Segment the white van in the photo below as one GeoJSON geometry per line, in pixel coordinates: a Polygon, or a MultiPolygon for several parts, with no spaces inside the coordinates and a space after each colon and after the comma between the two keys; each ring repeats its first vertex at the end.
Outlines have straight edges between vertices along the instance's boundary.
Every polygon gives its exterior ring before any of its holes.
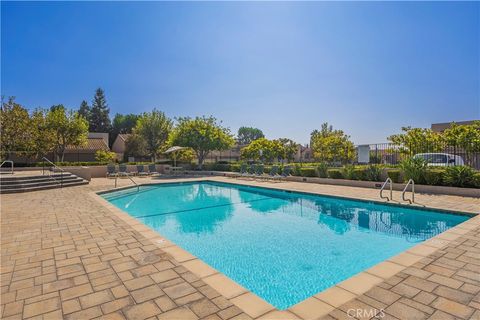
{"type": "Polygon", "coordinates": [[[446,153],[422,153],[414,155],[414,158],[421,158],[425,160],[426,161],[428,166],[447,166],[460,165],[464,165],[464,161],[462,157],[457,155],[454,155],[446,153]]]}

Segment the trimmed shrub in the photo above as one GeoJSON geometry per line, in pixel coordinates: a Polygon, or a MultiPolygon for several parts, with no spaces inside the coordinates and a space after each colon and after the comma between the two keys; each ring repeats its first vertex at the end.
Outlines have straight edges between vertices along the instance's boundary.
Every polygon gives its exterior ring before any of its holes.
{"type": "Polygon", "coordinates": [[[327,170],[328,176],[329,178],[336,179],[343,179],[342,171],[339,169],[329,169],[327,170]]]}
{"type": "Polygon", "coordinates": [[[317,175],[321,178],[327,178],[328,176],[328,164],[324,162],[320,163],[319,163],[316,169],[317,169],[317,175]]]}
{"type": "Polygon", "coordinates": [[[356,179],[355,176],[355,168],[354,166],[346,165],[342,170],[342,174],[345,179],[352,180],[356,179]]]}
{"type": "Polygon", "coordinates": [[[380,167],[376,165],[369,165],[369,166],[365,168],[364,175],[364,179],[368,181],[380,181],[381,179],[381,175],[382,171],[380,167]]]}
{"type": "Polygon", "coordinates": [[[425,181],[427,185],[442,185],[443,183],[443,179],[445,171],[444,169],[428,169],[425,174],[425,181]]]}
{"type": "Polygon", "coordinates": [[[307,167],[304,167],[300,168],[300,173],[302,177],[315,177],[317,176],[315,168],[307,167]]]}
{"type": "Polygon", "coordinates": [[[230,170],[233,172],[240,172],[241,164],[237,163],[232,164],[230,166],[230,170]]]}
{"type": "Polygon", "coordinates": [[[222,163],[216,163],[212,166],[212,170],[217,171],[229,171],[231,170],[231,166],[230,164],[222,163]]]}
{"type": "Polygon", "coordinates": [[[301,166],[297,163],[295,163],[291,171],[291,175],[296,176],[301,176],[301,166]]]}
{"type": "Polygon", "coordinates": [[[466,166],[450,166],[446,168],[444,175],[444,182],[446,185],[460,187],[473,187],[475,184],[475,176],[476,172],[470,167],[466,166]]]}
{"type": "Polygon", "coordinates": [[[358,180],[366,180],[366,168],[364,167],[358,167],[354,169],[354,171],[353,175],[354,175],[353,179],[358,180]]]}
{"type": "Polygon", "coordinates": [[[399,170],[393,169],[395,170],[387,170],[387,176],[395,183],[400,183],[402,182],[401,177],[401,171],[399,170]]]}
{"type": "Polygon", "coordinates": [[[480,188],[480,172],[476,172],[478,173],[475,173],[473,183],[474,183],[474,187],[479,188],[480,188]]]}

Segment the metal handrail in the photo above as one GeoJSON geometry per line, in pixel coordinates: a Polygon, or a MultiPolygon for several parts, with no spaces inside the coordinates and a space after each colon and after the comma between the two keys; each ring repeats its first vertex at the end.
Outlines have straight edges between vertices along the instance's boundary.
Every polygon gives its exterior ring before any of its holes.
{"type": "MultiPolygon", "coordinates": [[[[126,175],[124,176],[128,178],[129,178],[132,183],[133,181],[133,183],[136,187],[137,189],[137,193],[139,190],[139,185],[130,177],[132,176],[126,175]]],[[[119,178],[118,174],[116,177],[115,175],[115,188],[117,188],[117,179],[119,178]]]]}
{"type": "MultiPolygon", "coordinates": [[[[42,157],[43,162],[42,167],[42,175],[46,174],[45,173],[45,161],[49,163],[52,166],[61,171],[60,182],[60,186],[63,187],[63,175],[66,171],[56,165],[46,157],[42,157]]],[[[57,179],[55,179],[49,172],[49,177],[58,183],[57,179]]]]}
{"type": "Polygon", "coordinates": [[[11,165],[11,173],[13,176],[14,170],[14,162],[10,160],[4,160],[0,165],[1,168],[5,163],[10,163],[11,165]]]}
{"type": "Polygon", "coordinates": [[[402,192],[402,197],[403,201],[409,201],[410,205],[411,204],[415,202],[415,184],[413,179],[409,179],[402,192]],[[407,189],[410,184],[412,185],[412,199],[405,199],[405,194],[407,190],[407,189]]]}
{"type": "Polygon", "coordinates": [[[393,182],[392,182],[391,178],[387,178],[383,184],[380,190],[380,198],[384,199],[388,199],[386,200],[389,201],[393,199],[393,185],[392,187],[393,182]],[[383,192],[387,184],[388,183],[389,183],[390,189],[390,198],[387,196],[383,196],[383,192]]]}

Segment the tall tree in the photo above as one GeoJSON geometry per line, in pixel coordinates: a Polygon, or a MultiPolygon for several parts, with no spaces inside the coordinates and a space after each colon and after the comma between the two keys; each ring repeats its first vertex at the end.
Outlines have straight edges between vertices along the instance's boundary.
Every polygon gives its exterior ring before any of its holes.
{"type": "Polygon", "coordinates": [[[206,116],[193,118],[184,117],[177,119],[178,123],[174,129],[169,139],[171,144],[186,147],[190,147],[196,154],[199,168],[201,169],[205,159],[212,150],[225,150],[233,146],[235,141],[228,128],[222,127],[214,117],[207,117],[206,116]]]}
{"type": "Polygon", "coordinates": [[[80,146],[86,143],[88,132],[88,123],[84,118],[78,115],[78,113],[71,110],[67,110],[62,105],[58,105],[51,108],[46,117],[47,125],[54,135],[55,145],[55,149],[57,157],[60,161],[63,161],[65,152],[67,146],[80,146]]]}
{"type": "Polygon", "coordinates": [[[109,132],[111,128],[111,122],[109,116],[109,109],[106,100],[104,92],[100,87],[96,91],[92,104],[90,122],[90,130],[93,132],[109,132]]]}
{"type": "Polygon", "coordinates": [[[87,102],[88,101],[83,100],[81,103],[80,108],[79,106],[78,114],[88,121],[89,122],[90,122],[91,114],[91,109],[87,102]]]}
{"type": "Polygon", "coordinates": [[[140,115],[132,114],[128,114],[124,115],[116,113],[113,119],[112,123],[112,127],[109,136],[109,140],[112,145],[119,134],[131,134],[133,130],[140,115]]]}
{"type": "Polygon", "coordinates": [[[295,155],[297,152],[299,145],[299,144],[290,139],[286,138],[281,138],[277,140],[280,144],[282,147],[282,152],[280,156],[280,158],[284,160],[291,161],[293,160],[295,155]]]}
{"type": "Polygon", "coordinates": [[[31,137],[33,144],[32,149],[33,153],[32,154],[35,159],[39,159],[40,157],[45,155],[55,149],[55,132],[49,124],[47,120],[48,110],[37,108],[32,112],[31,117],[31,123],[33,128],[31,137]]]}
{"type": "Polygon", "coordinates": [[[173,124],[171,120],[162,112],[155,109],[151,112],[142,114],[137,121],[134,130],[133,129],[134,134],[139,135],[145,142],[147,154],[151,156],[152,160],[155,161],[160,150],[167,140],[170,132],[172,130],[173,124]]]}
{"type": "Polygon", "coordinates": [[[237,141],[239,145],[245,145],[249,144],[253,141],[261,138],[265,138],[263,133],[260,129],[251,127],[244,127],[244,126],[239,128],[237,136],[237,141]]]}
{"type": "Polygon", "coordinates": [[[15,97],[10,97],[7,102],[3,103],[0,112],[0,121],[1,125],[0,136],[0,141],[2,156],[9,156],[10,152],[16,152],[21,151],[20,154],[28,156],[32,149],[32,130],[35,129],[31,122],[27,109],[15,102],[15,97]]]}
{"type": "Polygon", "coordinates": [[[260,160],[263,162],[271,162],[280,158],[282,154],[283,150],[282,146],[278,140],[269,140],[265,138],[260,138],[253,141],[247,146],[241,149],[241,157],[245,159],[260,160]]]}
{"type": "Polygon", "coordinates": [[[315,158],[323,162],[333,162],[340,161],[342,162],[354,159],[355,154],[355,149],[354,145],[350,140],[350,136],[346,135],[342,130],[334,130],[332,126],[328,125],[328,123],[323,123],[320,131],[318,130],[313,131],[311,135],[311,147],[315,158]]]}
{"type": "Polygon", "coordinates": [[[403,133],[389,136],[387,139],[396,145],[400,146],[400,151],[406,154],[414,155],[418,153],[431,152],[438,152],[443,150],[444,140],[442,133],[435,132],[430,129],[426,128],[422,128],[402,127],[403,133]]]}

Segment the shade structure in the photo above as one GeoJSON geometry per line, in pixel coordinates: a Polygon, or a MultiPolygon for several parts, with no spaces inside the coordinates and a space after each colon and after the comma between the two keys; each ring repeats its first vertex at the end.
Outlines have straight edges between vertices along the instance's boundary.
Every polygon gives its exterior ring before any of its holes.
{"type": "Polygon", "coordinates": [[[174,161],[174,167],[176,167],[176,152],[179,151],[186,149],[187,149],[186,147],[174,146],[171,147],[165,151],[164,152],[165,154],[172,153],[173,153],[174,161]]]}

